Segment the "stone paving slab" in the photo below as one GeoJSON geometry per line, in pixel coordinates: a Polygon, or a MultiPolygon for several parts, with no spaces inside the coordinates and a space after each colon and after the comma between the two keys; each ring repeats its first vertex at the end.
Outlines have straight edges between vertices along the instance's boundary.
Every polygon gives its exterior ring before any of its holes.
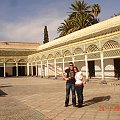
{"type": "Polygon", "coordinates": [[[48,118],[46,117],[41,113],[33,109],[18,101],[12,98],[8,97],[9,98],[3,97],[5,98],[0,98],[0,120],[28,120],[26,119],[31,120],[42,120],[44,119],[48,120],[48,118]]]}
{"type": "Polygon", "coordinates": [[[32,120],[42,120],[46,119],[57,120],[102,120],[100,119],[107,120],[120,120],[120,85],[120,81],[113,81],[113,80],[107,84],[99,84],[99,82],[91,82],[91,81],[86,84],[84,90],[84,106],[81,108],[73,107],[70,99],[70,105],[66,108],[65,106],[64,108],[65,92],[65,81],[61,80],[41,79],[42,78],[30,77],[25,77],[21,78],[12,78],[0,79],[0,88],[1,92],[0,93],[5,94],[5,97],[1,96],[0,99],[0,120],[27,120],[25,119],[32,120]]]}

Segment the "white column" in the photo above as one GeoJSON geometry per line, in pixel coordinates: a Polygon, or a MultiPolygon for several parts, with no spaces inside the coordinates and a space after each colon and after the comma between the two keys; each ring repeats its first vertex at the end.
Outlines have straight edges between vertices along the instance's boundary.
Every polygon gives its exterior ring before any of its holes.
{"type": "Polygon", "coordinates": [[[47,59],[47,77],[49,77],[49,63],[47,59]]]}
{"type": "Polygon", "coordinates": [[[64,56],[63,58],[63,72],[65,67],[64,64],[64,56]]]}
{"type": "Polygon", "coordinates": [[[55,57],[54,62],[55,74],[55,78],[57,78],[57,71],[56,62],[56,58],[55,57]]]}
{"type": "Polygon", "coordinates": [[[31,62],[31,73],[33,77],[33,64],[31,62]]]}
{"type": "Polygon", "coordinates": [[[42,61],[41,62],[41,77],[43,77],[43,72],[42,61]]]}
{"type": "Polygon", "coordinates": [[[85,55],[85,60],[86,72],[86,80],[88,80],[88,66],[87,55],[85,55]]]}
{"type": "Polygon", "coordinates": [[[29,63],[27,63],[27,76],[29,76],[29,63]]]}
{"type": "Polygon", "coordinates": [[[102,76],[102,80],[104,80],[104,61],[103,50],[100,54],[101,58],[101,70],[102,76]]]}
{"type": "Polygon", "coordinates": [[[36,76],[38,76],[38,70],[37,61],[36,64],[36,76]]]}
{"type": "Polygon", "coordinates": [[[5,61],[4,63],[4,77],[6,77],[6,73],[5,75],[6,72],[6,70],[5,61]]]}
{"type": "Polygon", "coordinates": [[[16,75],[18,78],[18,63],[16,61],[16,75]]]}

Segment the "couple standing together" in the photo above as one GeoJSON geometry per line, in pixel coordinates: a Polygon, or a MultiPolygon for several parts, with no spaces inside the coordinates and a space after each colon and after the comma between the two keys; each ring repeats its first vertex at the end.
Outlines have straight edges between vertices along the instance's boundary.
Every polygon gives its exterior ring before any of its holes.
{"type": "Polygon", "coordinates": [[[84,78],[82,72],[78,70],[79,69],[75,66],[74,66],[72,62],[69,63],[69,68],[67,69],[63,72],[63,77],[65,81],[66,79],[66,94],[65,107],[68,107],[69,101],[70,91],[71,89],[72,95],[72,103],[75,108],[76,106],[76,94],[77,92],[78,102],[78,106],[79,108],[82,107],[83,101],[83,88],[85,83],[86,83],[84,78]]]}

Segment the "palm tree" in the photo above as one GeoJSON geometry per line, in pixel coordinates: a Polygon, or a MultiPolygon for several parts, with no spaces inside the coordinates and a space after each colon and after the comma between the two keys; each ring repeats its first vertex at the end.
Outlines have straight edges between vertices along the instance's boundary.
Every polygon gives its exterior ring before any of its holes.
{"type": "Polygon", "coordinates": [[[57,31],[60,32],[59,38],[60,37],[65,36],[66,35],[70,33],[71,33],[70,30],[72,27],[72,25],[69,19],[65,19],[67,20],[64,20],[64,22],[60,24],[62,25],[58,27],[57,31]]]}
{"type": "Polygon", "coordinates": [[[76,15],[78,16],[74,18],[71,20],[73,22],[74,26],[73,32],[74,31],[76,31],[91,25],[91,21],[92,17],[89,13],[85,13],[81,15],[80,14],[76,15]]]}
{"type": "Polygon", "coordinates": [[[74,1],[73,4],[72,3],[70,8],[72,11],[72,13],[81,13],[81,14],[85,12],[89,12],[89,8],[90,10],[91,6],[89,6],[87,2],[84,2],[84,0],[82,2],[80,1],[74,1]]]}
{"type": "Polygon", "coordinates": [[[78,14],[82,15],[83,14],[87,12],[88,13],[90,13],[90,7],[91,7],[90,5],[89,7],[87,2],[84,2],[84,0],[82,2],[80,1],[74,1],[73,4],[72,3],[70,8],[72,11],[68,13],[72,13],[69,15],[69,19],[74,18],[72,17],[77,17],[78,14]]]}
{"type": "Polygon", "coordinates": [[[100,8],[98,4],[94,4],[93,6],[88,5],[88,3],[83,1],[74,1],[71,5],[70,9],[73,11],[69,12],[70,13],[67,19],[68,20],[64,20],[64,23],[61,23],[62,25],[58,27],[57,31],[61,34],[60,35],[59,37],[66,35],[70,33],[81,29],[96,23],[98,23],[99,19],[98,21],[97,17],[100,12],[100,8]]]}
{"type": "Polygon", "coordinates": [[[98,14],[101,12],[100,6],[98,4],[94,4],[92,7],[92,12],[93,16],[97,19],[98,14]]]}

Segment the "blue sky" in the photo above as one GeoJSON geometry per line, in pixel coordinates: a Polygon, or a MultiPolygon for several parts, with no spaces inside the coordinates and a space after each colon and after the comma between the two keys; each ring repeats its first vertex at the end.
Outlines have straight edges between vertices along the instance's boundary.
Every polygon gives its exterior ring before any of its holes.
{"type": "MultiPolygon", "coordinates": [[[[42,43],[43,39],[43,30],[45,25],[48,25],[49,39],[52,40],[60,34],[57,33],[57,29],[60,24],[67,17],[68,13],[66,13],[70,11],[69,7],[74,0],[0,0],[0,41],[19,42],[37,42],[42,43]]],[[[101,7],[101,12],[99,16],[100,20],[102,21],[108,19],[116,13],[119,13],[120,11],[120,0],[85,0],[85,2],[87,2],[91,5],[95,4],[93,3],[98,3],[101,7]]]]}

